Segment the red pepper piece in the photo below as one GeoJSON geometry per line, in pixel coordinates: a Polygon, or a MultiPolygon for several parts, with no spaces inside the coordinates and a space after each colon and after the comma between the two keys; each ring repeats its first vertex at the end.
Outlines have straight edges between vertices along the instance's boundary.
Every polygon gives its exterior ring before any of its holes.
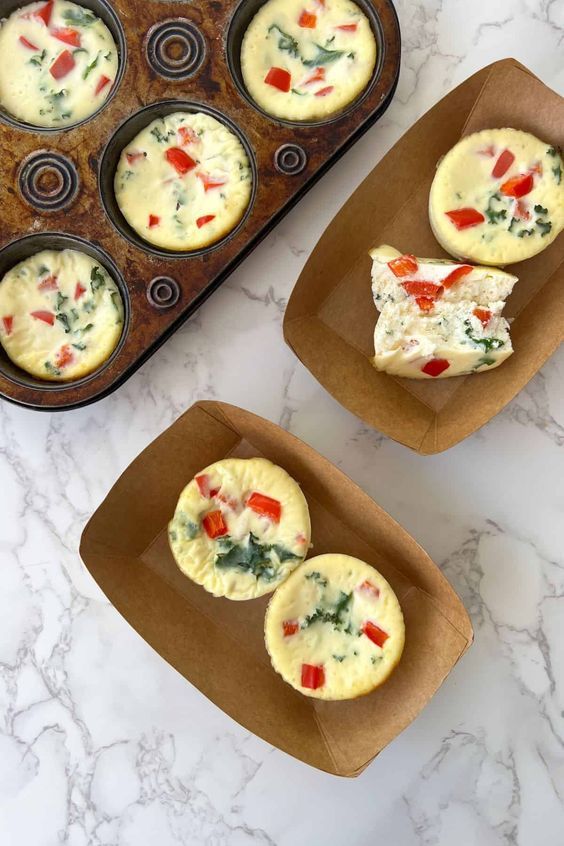
{"type": "Polygon", "coordinates": [[[445,289],[449,289],[457,282],[472,271],[474,267],[467,265],[460,265],[454,269],[442,280],[442,284],[445,289]]]}
{"type": "Polygon", "coordinates": [[[33,16],[43,21],[47,27],[49,25],[54,5],[54,0],[50,0],[46,3],[41,8],[33,13],[33,16]]]}
{"type": "Polygon", "coordinates": [[[70,346],[67,344],[63,345],[57,353],[55,360],[55,364],[57,368],[63,368],[69,364],[73,361],[73,354],[70,346]]]}
{"type": "Polygon", "coordinates": [[[325,81],[326,76],[326,72],[324,67],[316,67],[311,75],[300,84],[305,85],[309,85],[315,82],[320,81],[325,81]]]}
{"type": "Polygon", "coordinates": [[[204,215],[196,219],[196,224],[198,228],[200,228],[206,224],[212,221],[216,216],[211,214],[209,215],[204,215]]]}
{"type": "Polygon", "coordinates": [[[450,363],[444,359],[433,359],[428,362],[421,368],[422,372],[423,372],[430,376],[435,377],[439,376],[443,372],[450,367],[450,363]]]}
{"type": "Polygon", "coordinates": [[[205,498],[213,498],[219,492],[219,488],[211,489],[211,480],[209,474],[201,474],[197,476],[196,475],[195,480],[197,484],[201,495],[205,498]]]}
{"type": "Polygon", "coordinates": [[[186,145],[190,143],[200,143],[200,138],[194,130],[190,127],[181,126],[178,130],[178,134],[180,137],[180,141],[182,145],[186,145]]]}
{"type": "Polygon", "coordinates": [[[221,511],[217,510],[209,513],[204,517],[202,522],[204,529],[209,537],[213,539],[224,535],[228,532],[228,528],[225,522],[221,511]]]}
{"type": "Polygon", "coordinates": [[[435,303],[435,299],[428,297],[416,297],[415,299],[417,304],[421,311],[425,312],[429,312],[433,310],[435,303]]]}
{"type": "Polygon", "coordinates": [[[165,151],[165,156],[168,162],[174,167],[178,174],[183,175],[194,168],[197,164],[183,149],[176,147],[172,147],[165,151]]]}
{"type": "Polygon", "coordinates": [[[35,51],[39,50],[40,49],[36,46],[25,37],[20,35],[19,40],[22,44],[24,46],[28,49],[35,51]]]}
{"type": "Polygon", "coordinates": [[[359,25],[355,22],[351,23],[339,25],[334,28],[341,31],[350,32],[356,32],[359,25]]]}
{"type": "Polygon", "coordinates": [[[475,308],[473,311],[473,315],[477,317],[485,328],[489,322],[492,316],[491,311],[481,308],[475,308]]]}
{"type": "Polygon", "coordinates": [[[403,287],[407,294],[416,297],[426,297],[436,299],[440,298],[443,292],[443,285],[425,281],[418,281],[414,280],[401,283],[402,288],[403,287]]]}
{"type": "Polygon", "coordinates": [[[389,634],[371,621],[366,621],[363,625],[361,630],[372,642],[382,648],[389,637],[389,634]]]}
{"type": "Polygon", "coordinates": [[[302,664],[301,673],[301,686],[310,689],[317,689],[323,686],[325,682],[325,674],[323,666],[306,664],[302,664]]]}
{"type": "Polygon", "coordinates": [[[282,507],[281,503],[277,500],[257,492],[253,492],[247,500],[246,505],[259,515],[267,517],[275,523],[280,522],[282,507]]]}
{"type": "Polygon", "coordinates": [[[293,635],[298,632],[300,627],[298,621],[294,620],[289,621],[283,621],[282,625],[283,627],[283,631],[284,637],[288,637],[293,635]]]}
{"type": "Polygon", "coordinates": [[[531,173],[521,174],[510,179],[501,185],[500,191],[503,195],[519,198],[529,193],[534,188],[534,179],[531,173]]]}
{"type": "Polygon", "coordinates": [[[51,66],[49,70],[54,79],[58,80],[66,76],[75,66],[75,61],[72,54],[68,50],[64,50],[57,58],[51,66]]]}
{"type": "Polygon", "coordinates": [[[43,291],[53,291],[58,289],[58,281],[57,277],[53,275],[49,275],[38,284],[38,290],[43,291]]]}
{"type": "Polygon", "coordinates": [[[62,27],[60,28],[54,28],[50,30],[51,35],[57,39],[74,47],[77,48],[81,46],[81,37],[78,31],[69,27],[62,27]]]}
{"type": "Polygon", "coordinates": [[[87,289],[79,282],[77,282],[75,287],[74,298],[75,301],[78,301],[82,295],[86,292],[87,289]]]}
{"type": "Polygon", "coordinates": [[[303,28],[310,28],[312,29],[316,27],[317,20],[317,16],[313,13],[303,10],[298,20],[298,25],[303,28]]]}
{"type": "Polygon", "coordinates": [[[530,219],[531,215],[529,210],[525,201],[516,200],[514,212],[514,216],[521,219],[530,219]]]}
{"type": "Polygon", "coordinates": [[[160,224],[160,217],[156,215],[150,214],[149,213],[148,226],[150,228],[152,228],[160,224]]]}
{"type": "Polygon", "coordinates": [[[291,85],[291,74],[285,69],[275,67],[271,67],[266,76],[264,82],[278,89],[283,92],[289,92],[291,85]]]}
{"type": "Polygon", "coordinates": [[[315,92],[314,96],[319,97],[326,96],[331,93],[334,89],[334,86],[327,86],[315,92]]]}
{"type": "Polygon", "coordinates": [[[236,510],[239,504],[237,499],[228,497],[223,494],[217,490],[212,491],[212,496],[220,502],[224,503],[226,506],[232,510],[236,510]]]}
{"type": "Polygon", "coordinates": [[[506,148],[499,156],[492,171],[492,177],[496,178],[501,178],[511,166],[515,160],[515,157],[513,153],[506,148]]]}
{"type": "Polygon", "coordinates": [[[358,589],[370,595],[376,599],[380,597],[380,592],[379,588],[370,581],[366,580],[359,585],[358,589]]]}
{"type": "Polygon", "coordinates": [[[483,214],[474,208],[462,208],[445,212],[445,213],[455,225],[458,230],[462,230],[479,224],[484,222],[485,218],[483,214]]]}
{"type": "Polygon", "coordinates": [[[14,319],[12,315],[2,317],[2,321],[6,334],[9,335],[11,334],[13,327],[13,321],[14,319]]]}
{"type": "Polygon", "coordinates": [[[104,75],[102,75],[99,80],[97,84],[94,92],[95,96],[99,95],[104,88],[111,82],[110,78],[104,75]]]}
{"type": "Polygon", "coordinates": [[[139,160],[145,158],[146,154],[140,151],[139,152],[127,152],[126,157],[128,164],[132,165],[139,160]]]}
{"type": "Polygon", "coordinates": [[[52,326],[54,325],[55,315],[51,312],[44,310],[40,310],[29,313],[33,318],[44,322],[52,326]]]}
{"type": "Polygon", "coordinates": [[[535,174],[541,176],[543,175],[543,167],[542,162],[536,162],[530,169],[530,173],[535,174]]]}
{"type": "Polygon", "coordinates": [[[216,187],[220,187],[226,184],[228,180],[227,176],[212,176],[206,173],[198,172],[196,175],[200,180],[203,184],[205,192],[216,187]]]}
{"type": "Polygon", "coordinates": [[[399,278],[414,273],[418,270],[418,263],[416,257],[409,254],[405,254],[388,262],[388,266],[394,275],[399,278]]]}

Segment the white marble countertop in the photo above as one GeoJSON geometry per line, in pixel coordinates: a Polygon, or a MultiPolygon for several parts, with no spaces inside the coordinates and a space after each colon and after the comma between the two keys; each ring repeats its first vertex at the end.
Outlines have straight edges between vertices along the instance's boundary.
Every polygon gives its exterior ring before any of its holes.
{"type": "Polygon", "coordinates": [[[0,404],[0,846],[176,846],[180,844],[308,846],[363,846],[377,842],[391,846],[557,846],[564,836],[564,554],[562,550],[564,454],[564,350],[560,350],[502,413],[471,438],[442,455],[422,458],[367,428],[329,397],[285,347],[280,328],[285,303],[305,259],[339,206],[397,138],[448,90],[491,60],[513,55],[564,94],[564,3],[556,0],[401,0],[399,7],[404,39],[403,69],[395,100],[385,116],[302,201],[203,308],[117,393],[95,405],[65,414],[41,414],[0,404]],[[357,780],[343,780],[315,771],[253,737],[216,708],[161,659],[110,606],[81,563],[76,550],[83,525],[128,462],[198,397],[232,401],[282,424],[331,459],[399,520],[437,561],[466,604],[476,629],[476,642],[423,713],[357,780]]]}

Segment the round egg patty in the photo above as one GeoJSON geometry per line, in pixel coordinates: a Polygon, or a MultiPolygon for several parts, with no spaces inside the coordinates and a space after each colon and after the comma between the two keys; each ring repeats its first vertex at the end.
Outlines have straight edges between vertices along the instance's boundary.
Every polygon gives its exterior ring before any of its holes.
{"type": "Polygon", "coordinates": [[[241,51],[241,68],[245,85],[251,97],[264,111],[278,118],[295,121],[322,120],[342,110],[366,88],[372,76],[376,61],[376,42],[368,18],[352,0],[313,0],[305,3],[301,0],[268,0],[253,18],[244,36],[241,51]]]}
{"type": "Polygon", "coordinates": [[[42,251],[17,264],[0,280],[0,341],[9,358],[21,369],[40,379],[52,381],[65,381],[78,379],[97,369],[113,352],[121,336],[124,319],[123,302],[117,286],[104,267],[89,255],[76,250],[67,249],[62,251],[42,251]]]}
{"type": "Polygon", "coordinates": [[[108,28],[91,10],[65,0],[31,3],[14,12],[0,24],[0,105],[13,117],[39,127],[62,127],[77,123],[97,111],[110,94],[118,71],[118,49],[108,28]]]}
{"type": "Polygon", "coordinates": [[[444,249],[456,257],[491,265],[504,265],[524,260],[540,252],[552,243],[564,227],[564,167],[560,150],[526,132],[513,129],[488,129],[466,136],[449,151],[439,163],[431,188],[429,202],[430,222],[435,236],[444,249]]]}
{"type": "Polygon", "coordinates": [[[184,574],[213,594],[235,600],[251,599],[273,591],[304,559],[309,547],[311,531],[307,502],[298,484],[280,467],[263,458],[228,458],[213,464],[201,471],[182,491],[168,531],[170,548],[179,567],[184,574]]]}
{"type": "Polygon", "coordinates": [[[175,251],[189,251],[209,246],[227,235],[239,222],[247,209],[251,195],[251,168],[246,152],[239,138],[221,122],[208,114],[179,112],[155,120],[142,130],[122,152],[115,175],[114,186],[116,200],[126,220],[145,241],[159,247],[175,251]]]}
{"type": "Polygon", "coordinates": [[[310,559],[294,571],[277,590],[270,601],[265,618],[265,642],[274,668],[290,685],[303,694],[320,699],[331,700],[351,699],[369,693],[386,680],[401,658],[405,637],[404,620],[398,600],[388,582],[373,567],[358,559],[344,554],[325,554],[310,559]]]}

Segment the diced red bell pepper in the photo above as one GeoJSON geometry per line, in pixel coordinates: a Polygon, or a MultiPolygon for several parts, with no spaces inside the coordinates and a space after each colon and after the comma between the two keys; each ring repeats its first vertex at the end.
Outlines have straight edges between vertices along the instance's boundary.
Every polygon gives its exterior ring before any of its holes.
{"type": "Polygon", "coordinates": [[[287,621],[283,621],[282,625],[283,627],[283,631],[284,637],[288,637],[293,635],[299,631],[300,627],[298,621],[294,620],[287,621]]]}
{"type": "Polygon", "coordinates": [[[449,289],[457,282],[472,271],[473,267],[469,265],[460,265],[454,269],[442,280],[442,284],[445,289],[449,289]]]}
{"type": "Polygon", "coordinates": [[[479,319],[483,326],[485,328],[489,322],[492,316],[492,312],[487,309],[479,308],[475,308],[473,311],[473,315],[479,319]]]}
{"type": "Polygon", "coordinates": [[[216,496],[219,491],[219,488],[211,489],[211,480],[209,474],[201,474],[197,476],[196,475],[195,480],[198,486],[200,492],[203,497],[208,499],[216,496]]]}
{"type": "Polygon", "coordinates": [[[94,92],[95,96],[99,95],[102,91],[111,81],[109,77],[102,75],[99,80],[97,84],[94,92]]]}
{"type": "Polygon", "coordinates": [[[491,174],[493,178],[501,178],[511,166],[515,160],[514,154],[509,150],[505,148],[499,156],[495,164],[491,174]]]}
{"type": "Polygon", "coordinates": [[[136,151],[134,152],[127,152],[126,157],[128,164],[132,165],[139,160],[146,157],[145,153],[141,151],[136,151]]]}
{"type": "Polygon", "coordinates": [[[351,23],[339,25],[335,27],[335,29],[346,32],[356,32],[359,25],[355,22],[351,23]]]}
{"type": "Polygon", "coordinates": [[[271,67],[264,80],[265,83],[272,86],[285,93],[289,91],[291,86],[291,74],[285,69],[275,67],[271,67]]]}
{"type": "Polygon", "coordinates": [[[213,491],[212,494],[214,498],[225,505],[232,510],[236,510],[239,504],[238,500],[233,497],[229,497],[217,491],[213,491]]]}
{"type": "Polygon", "coordinates": [[[435,299],[430,297],[416,297],[415,300],[420,310],[424,312],[428,312],[432,311],[435,305],[435,299]]]}
{"type": "Polygon", "coordinates": [[[45,3],[41,8],[33,13],[33,16],[43,21],[47,27],[49,25],[54,5],[54,0],[49,0],[49,2],[45,3]]]}
{"type": "Polygon", "coordinates": [[[388,262],[388,266],[394,275],[399,278],[415,273],[418,269],[418,263],[416,257],[409,254],[405,254],[388,262]]]}
{"type": "Polygon", "coordinates": [[[43,291],[53,291],[58,289],[58,281],[57,277],[51,274],[41,281],[38,285],[38,290],[43,291]]]}
{"type": "Polygon", "coordinates": [[[196,175],[197,177],[203,184],[205,192],[217,187],[220,187],[226,184],[228,180],[228,176],[212,176],[206,173],[198,172],[196,175]]]}
{"type": "Polygon", "coordinates": [[[463,230],[477,225],[484,222],[485,218],[483,214],[474,208],[464,208],[444,212],[454,224],[458,230],[463,230]]]}
{"type": "Polygon", "coordinates": [[[152,228],[160,224],[160,217],[156,215],[152,214],[149,214],[148,225],[149,228],[152,228]]]}
{"type": "Polygon", "coordinates": [[[208,215],[204,215],[196,219],[196,224],[198,228],[200,228],[214,219],[215,219],[216,215],[210,214],[208,215]]]}
{"type": "Polygon", "coordinates": [[[281,517],[282,507],[281,503],[277,500],[267,496],[258,492],[253,492],[247,500],[246,505],[257,514],[267,517],[275,523],[279,522],[281,517]]]}
{"type": "Polygon", "coordinates": [[[78,301],[82,295],[86,292],[87,289],[79,282],[77,282],[75,287],[74,298],[75,301],[78,301]]]}
{"type": "Polygon", "coordinates": [[[33,318],[44,322],[52,326],[54,325],[55,317],[54,313],[44,310],[39,310],[29,313],[33,318]]]}
{"type": "Polygon", "coordinates": [[[444,359],[432,359],[424,365],[421,369],[421,371],[432,377],[437,377],[443,372],[450,367],[450,362],[444,359]]]}
{"type": "Polygon", "coordinates": [[[416,297],[427,297],[437,299],[443,294],[443,285],[426,281],[418,281],[414,280],[401,283],[402,288],[403,287],[407,294],[416,297]]]}
{"type": "Polygon", "coordinates": [[[503,195],[518,198],[530,193],[534,186],[534,176],[530,173],[525,174],[521,174],[510,179],[501,185],[500,191],[503,195]]]}
{"type": "Polygon", "coordinates": [[[178,134],[180,137],[180,141],[182,145],[186,145],[192,143],[199,143],[201,139],[195,131],[190,127],[181,126],[178,130],[178,134]]]}
{"type": "Polygon", "coordinates": [[[477,152],[479,153],[477,154],[489,157],[494,157],[495,155],[495,148],[492,144],[487,147],[483,148],[477,152]]]}
{"type": "Polygon", "coordinates": [[[376,599],[380,597],[380,592],[379,588],[370,581],[366,580],[360,584],[358,588],[361,591],[370,595],[376,599]]]}
{"type": "Polygon", "coordinates": [[[67,344],[62,346],[56,355],[55,364],[57,368],[63,368],[69,364],[73,361],[73,354],[70,346],[67,344]]]}
{"type": "Polygon", "coordinates": [[[334,86],[327,86],[315,92],[314,96],[319,97],[327,96],[328,95],[334,90],[334,86]]]}
{"type": "Polygon", "coordinates": [[[316,67],[311,75],[300,84],[305,85],[309,85],[315,82],[320,81],[325,81],[326,75],[326,71],[324,67],[316,67]]]}
{"type": "Polygon", "coordinates": [[[524,219],[526,220],[530,219],[531,215],[526,202],[521,200],[516,200],[514,212],[514,216],[520,219],[524,219]]]}
{"type": "Polygon", "coordinates": [[[225,522],[221,511],[217,510],[209,513],[204,517],[202,523],[207,535],[212,539],[225,535],[228,531],[228,528],[225,522]]]}
{"type": "Polygon", "coordinates": [[[7,335],[11,334],[13,327],[13,323],[14,317],[11,315],[1,317],[4,329],[7,335]]]}
{"type": "Polygon", "coordinates": [[[323,666],[306,664],[302,664],[301,673],[301,686],[308,689],[317,689],[325,685],[325,672],[323,666]]]}
{"type": "Polygon", "coordinates": [[[313,13],[303,10],[298,20],[298,25],[303,28],[315,28],[317,21],[317,16],[313,13]]]}
{"type": "Polygon", "coordinates": [[[70,51],[64,50],[57,58],[51,66],[49,70],[54,79],[58,80],[65,77],[69,73],[70,73],[75,66],[75,61],[70,51]]]}
{"type": "Polygon", "coordinates": [[[543,176],[543,167],[542,162],[539,161],[534,164],[530,169],[530,173],[535,174],[539,176],[543,176]]]}
{"type": "Polygon", "coordinates": [[[22,44],[24,46],[28,49],[35,51],[39,51],[39,48],[31,42],[24,36],[20,35],[19,40],[22,44]]]}
{"type": "Polygon", "coordinates": [[[381,648],[389,637],[389,634],[371,621],[366,621],[363,625],[361,630],[371,641],[381,648]]]}
{"type": "Polygon", "coordinates": [[[165,151],[165,157],[170,164],[174,167],[178,174],[183,175],[194,168],[197,163],[183,149],[176,147],[172,147],[165,151]]]}
{"type": "Polygon", "coordinates": [[[49,31],[53,37],[76,48],[81,47],[81,37],[78,31],[69,27],[62,27],[60,28],[53,28],[49,31]]]}

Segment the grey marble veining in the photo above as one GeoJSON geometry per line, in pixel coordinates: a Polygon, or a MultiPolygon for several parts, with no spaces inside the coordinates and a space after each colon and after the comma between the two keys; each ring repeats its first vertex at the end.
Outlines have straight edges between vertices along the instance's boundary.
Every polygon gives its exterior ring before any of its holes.
{"type": "Polygon", "coordinates": [[[333,401],[286,349],[280,332],[283,312],[294,281],[321,233],[345,199],[407,127],[453,86],[490,61],[512,54],[564,94],[564,3],[560,0],[423,0],[398,3],[404,38],[403,66],[397,96],[383,119],[346,155],[192,319],[117,393],[94,406],[60,415],[34,413],[3,403],[0,411],[0,846],[244,846],[248,844],[354,846],[383,843],[393,846],[560,846],[564,841],[564,558],[562,543],[564,495],[564,354],[561,348],[511,404],[477,434],[445,454],[422,458],[369,429],[333,401]],[[476,628],[476,642],[420,717],[357,780],[340,780],[308,768],[253,737],[220,712],[154,653],[107,602],[80,562],[76,549],[84,523],[130,460],[195,400],[202,396],[235,402],[282,424],[331,459],[399,520],[430,553],[462,596],[476,628]]]}

